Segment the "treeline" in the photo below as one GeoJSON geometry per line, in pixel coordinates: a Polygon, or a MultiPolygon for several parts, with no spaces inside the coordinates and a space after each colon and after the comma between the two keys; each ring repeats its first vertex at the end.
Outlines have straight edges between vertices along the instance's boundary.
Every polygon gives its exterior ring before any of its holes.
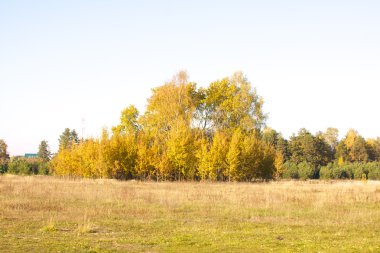
{"type": "MultiPolygon", "coordinates": [[[[380,139],[364,139],[356,130],[349,130],[343,139],[339,140],[337,128],[329,128],[324,132],[313,134],[303,128],[287,140],[278,132],[266,126],[266,115],[262,112],[263,100],[242,73],[238,72],[232,76],[213,82],[207,87],[198,87],[195,83],[189,82],[186,72],[180,72],[170,81],[159,87],[153,89],[145,113],[141,115],[132,104],[121,112],[120,123],[109,130],[104,129],[100,137],[80,140],[75,130],[65,129],[59,139],[59,151],[48,164],[48,159],[42,160],[49,165],[48,171],[45,165],[36,170],[34,166],[27,167],[6,165],[6,171],[16,173],[45,173],[94,178],[138,179],[145,180],[200,180],[223,181],[241,181],[264,180],[281,178],[296,179],[380,179],[380,139]]],[[[0,166],[10,159],[1,158],[0,147],[0,166]]],[[[23,163],[22,158],[13,162],[23,163]]]]}
{"type": "Polygon", "coordinates": [[[293,135],[288,142],[287,147],[287,152],[285,156],[286,161],[283,166],[283,178],[302,179],[373,179],[380,180],[380,139],[369,139],[365,140],[357,131],[350,129],[342,140],[338,140],[338,130],[334,128],[328,128],[326,132],[318,132],[315,136],[306,130],[302,128],[297,135],[293,135]]]}
{"type": "Polygon", "coordinates": [[[51,172],[49,167],[50,163],[49,162],[51,158],[51,153],[47,141],[44,140],[40,143],[37,157],[28,157],[18,156],[10,157],[7,151],[7,145],[4,140],[0,139],[0,174],[6,173],[28,175],[37,175],[35,174],[47,175],[51,172]]]}
{"type": "Polygon", "coordinates": [[[145,112],[142,116],[134,106],[130,106],[122,111],[119,124],[109,131],[104,129],[101,137],[88,139],[80,141],[75,132],[67,128],[60,138],[60,150],[51,163],[53,173],[60,175],[69,175],[95,178],[99,177],[123,179],[178,180],[246,181],[278,178],[311,179],[326,178],[377,178],[379,169],[380,149],[380,139],[365,139],[352,129],[342,140],[338,140],[338,129],[331,128],[313,135],[304,128],[287,140],[281,134],[265,126],[266,116],[262,110],[263,100],[242,73],[236,73],[231,77],[215,81],[205,88],[197,88],[195,83],[189,82],[185,72],[180,72],[164,85],[153,89],[145,112]]]}

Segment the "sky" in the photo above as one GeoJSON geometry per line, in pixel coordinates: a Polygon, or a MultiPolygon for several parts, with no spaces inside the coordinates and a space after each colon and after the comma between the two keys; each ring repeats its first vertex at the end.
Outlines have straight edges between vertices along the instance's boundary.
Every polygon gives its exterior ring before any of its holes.
{"type": "Polygon", "coordinates": [[[379,93],[380,81],[380,1],[357,0],[301,1],[288,0],[246,1],[197,1],[122,1],[108,0],[24,1],[0,1],[0,138],[6,141],[10,155],[22,155],[26,153],[37,153],[40,140],[47,140],[53,152],[57,150],[59,136],[65,128],[76,129],[81,137],[99,136],[103,127],[112,127],[118,123],[121,110],[132,103],[143,113],[152,88],[163,84],[180,70],[187,70],[191,80],[202,86],[206,86],[211,82],[231,75],[236,71],[243,71],[265,101],[264,110],[268,115],[267,125],[288,137],[303,127],[312,132],[323,131],[328,127],[337,127],[342,138],[349,128],[357,129],[360,134],[367,138],[380,136],[378,109],[380,105],[379,93]]]}

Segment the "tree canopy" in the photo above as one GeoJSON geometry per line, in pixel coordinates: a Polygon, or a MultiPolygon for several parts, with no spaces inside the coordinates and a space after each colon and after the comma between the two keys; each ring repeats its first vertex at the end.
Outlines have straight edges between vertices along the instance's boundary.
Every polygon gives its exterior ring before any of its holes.
{"type": "Polygon", "coordinates": [[[290,178],[313,179],[328,175],[333,175],[332,170],[339,170],[348,162],[353,163],[380,162],[380,138],[366,140],[354,130],[350,130],[342,140],[338,139],[339,134],[337,129],[329,127],[326,131],[314,134],[303,128],[286,140],[280,133],[266,125],[266,115],[263,111],[263,99],[242,72],[211,82],[208,86],[198,87],[196,83],[190,81],[186,72],[180,71],[171,80],[153,89],[144,114],[140,113],[132,104],[121,111],[120,122],[109,131],[104,129],[101,137],[80,140],[75,130],[65,129],[59,139],[60,148],[58,153],[51,162],[53,172],[60,175],[71,175],[87,177],[103,177],[123,179],[184,180],[241,181],[264,180],[278,178],[290,178]]]}

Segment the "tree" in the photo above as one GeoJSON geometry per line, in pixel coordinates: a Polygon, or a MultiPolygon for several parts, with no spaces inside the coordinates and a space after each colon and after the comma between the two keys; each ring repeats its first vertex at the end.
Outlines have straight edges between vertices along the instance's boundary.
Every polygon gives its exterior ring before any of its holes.
{"type": "Polygon", "coordinates": [[[230,78],[226,78],[211,83],[208,88],[204,92],[204,97],[201,108],[203,112],[205,125],[210,127],[213,132],[220,130],[233,130],[238,127],[247,132],[260,131],[265,124],[266,117],[262,110],[263,100],[251,86],[249,82],[242,72],[237,72],[230,78]]]}
{"type": "Polygon", "coordinates": [[[268,127],[266,127],[263,132],[262,135],[262,140],[267,144],[271,146],[275,147],[276,151],[275,165],[277,173],[277,177],[281,175],[283,170],[283,164],[289,159],[288,144],[287,140],[286,139],[282,137],[281,133],[279,133],[275,130],[268,127]]]}
{"type": "Polygon", "coordinates": [[[317,158],[319,159],[318,166],[324,166],[333,161],[334,157],[334,150],[331,149],[331,147],[325,140],[322,133],[318,132],[320,133],[317,133],[314,139],[314,143],[316,151],[316,152],[318,156],[317,158]]]}
{"type": "Polygon", "coordinates": [[[351,160],[351,161],[366,162],[368,161],[368,155],[366,143],[365,139],[361,136],[358,136],[353,143],[353,144],[349,152],[349,153],[351,160]]]}
{"type": "Polygon", "coordinates": [[[2,139],[0,139],[0,173],[3,173],[7,171],[7,167],[9,160],[9,155],[7,151],[7,146],[6,142],[2,139]]]}
{"type": "Polygon", "coordinates": [[[336,146],[335,159],[338,160],[339,165],[343,165],[345,161],[349,161],[350,159],[348,153],[348,149],[344,141],[345,140],[340,140],[336,146]]]}
{"type": "Polygon", "coordinates": [[[344,142],[347,148],[350,149],[351,149],[354,144],[355,141],[359,135],[357,131],[353,129],[349,129],[344,139],[344,142]]]}
{"type": "Polygon", "coordinates": [[[229,147],[228,145],[229,141],[229,135],[222,131],[217,131],[214,136],[210,149],[207,155],[208,157],[208,179],[216,181],[218,180],[223,181],[224,179],[225,172],[228,168],[227,159],[227,154],[229,147]]]}
{"type": "Polygon", "coordinates": [[[276,172],[275,161],[276,152],[274,147],[265,143],[254,134],[246,134],[242,144],[242,169],[244,176],[241,180],[250,181],[253,179],[269,179],[273,178],[276,172]]]}
{"type": "Polygon", "coordinates": [[[136,175],[135,170],[137,155],[137,144],[135,134],[132,133],[128,134],[123,134],[116,131],[110,138],[104,132],[100,145],[100,153],[102,157],[102,161],[105,165],[107,170],[106,177],[121,179],[131,179],[136,175]]]}
{"type": "Polygon", "coordinates": [[[134,105],[130,105],[121,112],[120,120],[120,124],[112,129],[114,133],[116,131],[117,131],[123,134],[136,134],[140,127],[138,123],[138,121],[139,113],[137,109],[134,105]]]}
{"type": "MultiPolygon", "coordinates": [[[[148,143],[148,149],[146,153],[151,155],[149,160],[155,171],[158,177],[172,179],[182,177],[191,170],[191,164],[195,164],[195,155],[191,155],[188,148],[191,147],[192,135],[191,127],[196,107],[197,95],[196,84],[188,81],[187,72],[181,71],[168,82],[163,85],[152,90],[152,95],[148,100],[148,104],[146,112],[139,120],[143,132],[148,143]],[[188,168],[182,167],[185,161],[189,167],[188,168]]],[[[140,170],[145,170],[140,167],[140,170]]]]}
{"type": "Polygon", "coordinates": [[[274,176],[277,178],[281,177],[283,175],[284,169],[284,164],[285,162],[283,153],[281,151],[277,150],[275,154],[274,167],[275,165],[276,172],[274,176]]]}
{"type": "Polygon", "coordinates": [[[150,179],[158,175],[156,173],[156,168],[154,160],[154,151],[152,148],[153,138],[143,131],[142,131],[138,133],[137,146],[137,153],[136,162],[135,166],[136,176],[141,179],[150,179]]]}
{"type": "Polygon", "coordinates": [[[367,139],[366,142],[367,143],[368,159],[371,161],[380,161],[380,138],[375,138],[377,139],[367,139]]]}
{"type": "Polygon", "coordinates": [[[79,139],[78,135],[74,129],[72,130],[71,130],[68,128],[67,127],[61,135],[60,134],[59,143],[59,150],[66,149],[70,149],[74,144],[78,144],[79,143],[79,139]]]}
{"type": "Polygon", "coordinates": [[[285,162],[290,159],[290,155],[288,145],[288,140],[287,140],[283,137],[280,135],[279,135],[276,147],[276,150],[282,155],[282,159],[284,163],[285,162]]]}
{"type": "Polygon", "coordinates": [[[267,127],[263,129],[262,138],[264,142],[275,147],[277,146],[278,141],[280,137],[280,134],[276,131],[275,130],[268,127],[267,127]]]}
{"type": "Polygon", "coordinates": [[[322,136],[327,144],[329,145],[331,152],[332,156],[332,160],[334,156],[336,151],[336,147],[338,144],[338,137],[339,133],[338,129],[329,127],[331,128],[327,128],[327,130],[322,135],[322,136]]]}
{"type": "Polygon", "coordinates": [[[162,86],[152,89],[152,95],[148,100],[147,110],[140,121],[142,126],[144,129],[149,128],[149,130],[155,131],[155,134],[168,133],[169,131],[178,120],[183,120],[190,126],[196,106],[195,102],[196,92],[196,84],[188,81],[188,77],[186,72],[182,71],[173,77],[171,81],[166,83],[162,86]]]}
{"type": "Polygon", "coordinates": [[[315,153],[314,141],[314,137],[310,132],[305,129],[300,129],[298,133],[298,135],[294,135],[290,137],[289,144],[289,149],[291,154],[291,158],[292,162],[298,164],[304,161],[308,162],[312,162],[316,158],[315,153]]]}
{"type": "Polygon", "coordinates": [[[198,161],[198,175],[201,180],[205,180],[209,179],[209,177],[211,170],[212,162],[211,164],[210,148],[210,144],[206,138],[202,137],[199,141],[199,148],[196,152],[196,156],[198,161]]]}
{"type": "Polygon", "coordinates": [[[43,140],[40,144],[39,147],[38,156],[45,162],[46,162],[50,161],[51,155],[51,154],[47,141],[43,140]]]}
{"type": "Polygon", "coordinates": [[[243,136],[241,131],[238,127],[234,132],[230,143],[229,148],[227,155],[227,163],[229,167],[226,171],[225,174],[227,176],[228,180],[229,181],[233,180],[234,181],[240,180],[244,175],[242,175],[242,163],[242,150],[243,136]]]}
{"type": "Polygon", "coordinates": [[[305,162],[309,163],[313,165],[315,170],[314,177],[318,177],[318,167],[327,165],[332,160],[331,149],[325,141],[321,134],[315,136],[305,129],[301,129],[298,133],[298,136],[294,135],[290,138],[289,145],[289,149],[291,156],[290,160],[295,163],[298,164],[305,162]]]}
{"type": "Polygon", "coordinates": [[[196,159],[194,149],[195,149],[194,144],[193,136],[190,127],[183,121],[179,120],[176,125],[173,126],[170,131],[169,136],[167,143],[167,153],[173,173],[174,178],[181,181],[181,178],[194,179],[195,175],[195,167],[196,159]]]}
{"type": "Polygon", "coordinates": [[[353,129],[349,129],[345,137],[338,145],[337,154],[338,152],[338,158],[342,157],[344,161],[356,162],[365,162],[369,159],[369,154],[367,148],[367,144],[365,140],[357,131],[353,129]]]}
{"type": "Polygon", "coordinates": [[[140,117],[137,108],[131,105],[121,112],[120,123],[112,129],[111,133],[104,129],[101,139],[90,139],[80,142],[75,131],[66,128],[59,138],[59,152],[52,162],[55,173],[66,175],[74,175],[88,177],[109,177],[122,179],[135,178],[155,178],[159,180],[175,180],[200,178],[204,180],[250,180],[254,178],[271,178],[275,170],[275,159],[277,168],[281,166],[286,155],[286,142],[276,131],[274,137],[266,143],[261,138],[261,131],[265,123],[266,116],[262,112],[263,100],[251,86],[246,77],[240,71],[230,77],[211,83],[209,87],[197,89],[196,84],[188,81],[187,72],[181,71],[163,85],[153,89],[145,114],[140,117]],[[281,151],[276,153],[277,145],[281,151]]]}

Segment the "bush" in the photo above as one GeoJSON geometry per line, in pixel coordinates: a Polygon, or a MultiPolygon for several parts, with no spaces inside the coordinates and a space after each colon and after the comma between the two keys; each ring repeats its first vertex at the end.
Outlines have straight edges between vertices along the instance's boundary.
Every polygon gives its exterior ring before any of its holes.
{"type": "Polygon", "coordinates": [[[284,167],[283,178],[288,179],[299,179],[298,169],[297,164],[288,161],[282,166],[284,167]]]}
{"type": "Polygon", "coordinates": [[[302,162],[297,165],[299,178],[304,180],[309,179],[310,179],[314,178],[315,172],[314,166],[311,164],[306,162],[302,162]]]}
{"type": "Polygon", "coordinates": [[[15,157],[17,158],[12,158],[8,166],[8,172],[12,174],[29,174],[29,167],[26,161],[27,160],[23,158],[19,158],[15,157]]]}
{"type": "Polygon", "coordinates": [[[311,163],[303,162],[297,164],[293,162],[288,161],[282,166],[284,167],[283,178],[286,179],[300,179],[304,180],[309,179],[316,178],[316,174],[318,174],[318,172],[311,163]]]}
{"type": "Polygon", "coordinates": [[[349,179],[362,180],[360,179],[380,180],[380,162],[371,162],[369,163],[347,163],[341,166],[336,165],[338,164],[331,163],[326,166],[322,167],[320,171],[320,179],[349,179]]]}
{"type": "Polygon", "coordinates": [[[320,171],[320,178],[323,179],[350,179],[359,178],[361,179],[363,171],[362,168],[363,167],[359,164],[354,164],[348,163],[341,166],[340,166],[336,163],[331,163],[326,166],[322,167],[320,171]]]}
{"type": "Polygon", "coordinates": [[[7,164],[0,164],[0,174],[6,173],[8,169],[7,166],[8,168],[7,164]]]}
{"type": "Polygon", "coordinates": [[[13,157],[8,165],[8,173],[15,174],[29,175],[36,174],[43,174],[45,175],[49,173],[49,168],[47,163],[42,161],[42,159],[36,158],[35,158],[13,157]]]}
{"type": "Polygon", "coordinates": [[[345,168],[347,168],[347,170],[351,172],[351,177],[352,179],[361,180],[363,177],[368,178],[368,171],[366,167],[367,167],[365,163],[353,163],[345,165],[345,168]]]}
{"type": "Polygon", "coordinates": [[[319,174],[320,175],[320,179],[331,179],[335,178],[333,176],[333,172],[334,164],[331,163],[326,166],[321,167],[319,174]]]}
{"type": "Polygon", "coordinates": [[[49,163],[45,162],[41,162],[38,166],[38,174],[43,175],[48,175],[50,172],[49,167],[49,163]]]}
{"type": "Polygon", "coordinates": [[[372,162],[373,163],[369,163],[366,165],[366,169],[368,173],[367,175],[367,179],[374,180],[380,180],[380,163],[372,162]]]}
{"type": "Polygon", "coordinates": [[[350,168],[348,167],[341,167],[337,166],[332,169],[332,178],[335,179],[351,179],[352,177],[352,173],[350,168]]]}

